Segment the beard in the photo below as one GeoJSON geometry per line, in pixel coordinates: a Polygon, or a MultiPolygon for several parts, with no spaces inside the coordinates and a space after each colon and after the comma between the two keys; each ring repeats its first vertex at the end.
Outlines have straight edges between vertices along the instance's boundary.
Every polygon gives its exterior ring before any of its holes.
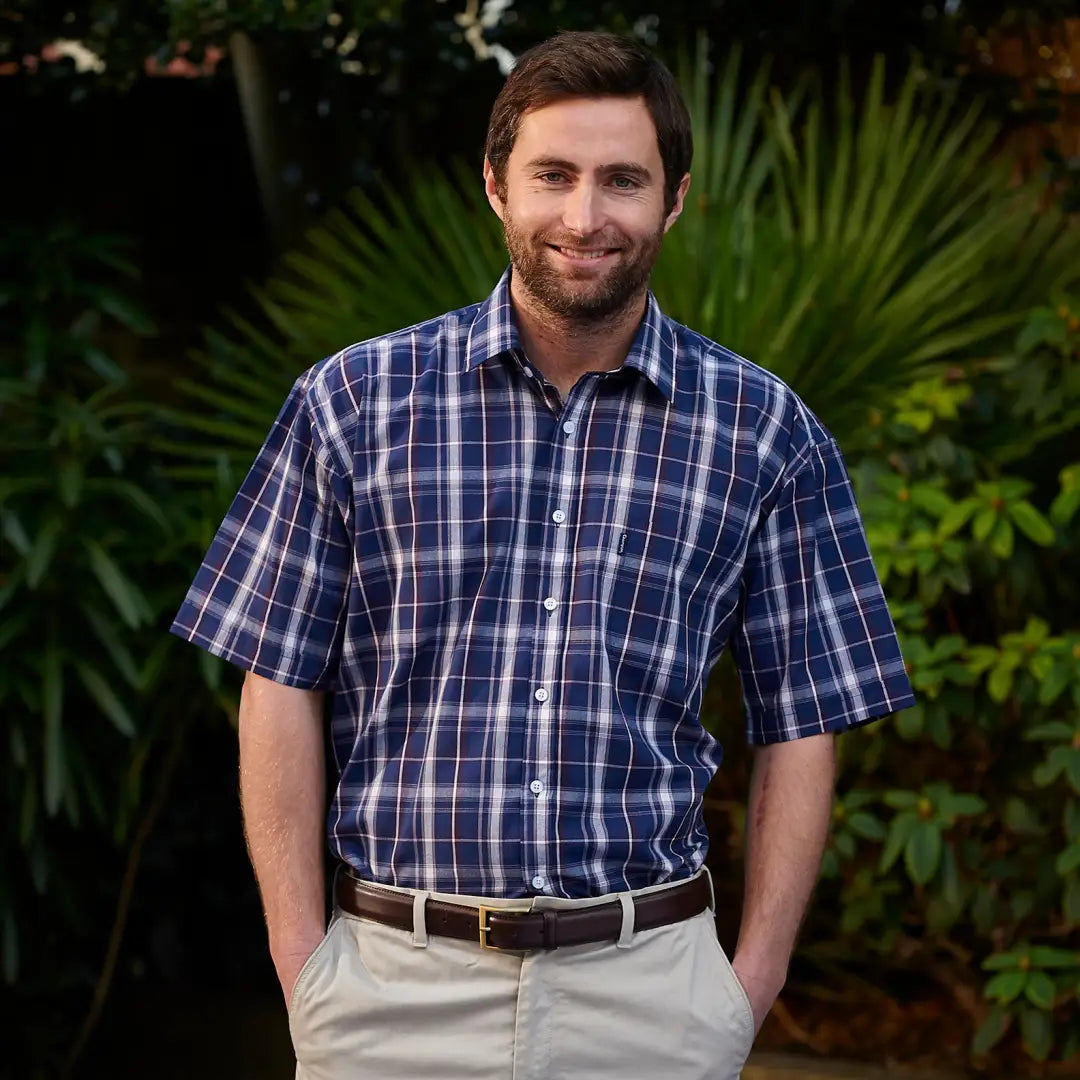
{"type": "Polygon", "coordinates": [[[548,245],[574,247],[582,244],[582,238],[565,238],[540,231],[530,234],[519,228],[504,204],[503,222],[505,238],[513,270],[530,295],[551,315],[580,323],[603,323],[631,308],[645,290],[661,247],[664,234],[662,221],[655,232],[635,242],[621,232],[602,232],[584,241],[595,246],[620,249],[615,264],[601,272],[583,268],[560,267],[554,262],[558,257],[548,245]]]}

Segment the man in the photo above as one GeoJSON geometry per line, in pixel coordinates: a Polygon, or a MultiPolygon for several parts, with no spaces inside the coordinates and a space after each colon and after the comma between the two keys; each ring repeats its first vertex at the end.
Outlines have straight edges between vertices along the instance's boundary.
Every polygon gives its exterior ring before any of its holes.
{"type": "Polygon", "coordinates": [[[911,704],[910,690],[837,446],[811,413],[778,379],[663,316],[646,286],[664,235],[679,216],[689,183],[690,121],[670,73],[634,43],[606,34],[563,34],[525,53],[493,106],[483,171],[489,201],[503,224],[512,265],[487,301],[341,352],[299,378],[192,586],[174,631],[247,669],[240,716],[241,794],[250,851],[265,906],[271,951],[286,999],[301,1078],[735,1078],[779,989],[819,865],[832,803],[834,734],[911,704]],[[705,678],[729,641],[740,668],[754,753],[743,920],[731,964],[716,943],[701,797],[722,753],[698,720],[705,678]],[[331,735],[337,780],[325,817],[322,693],[333,692],[331,735]],[[331,927],[325,928],[324,828],[337,866],[331,927]]]}

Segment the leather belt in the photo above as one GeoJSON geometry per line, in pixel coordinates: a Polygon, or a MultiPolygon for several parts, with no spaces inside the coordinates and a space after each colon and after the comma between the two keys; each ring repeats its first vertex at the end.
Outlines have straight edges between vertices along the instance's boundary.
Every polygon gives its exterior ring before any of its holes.
{"type": "MultiPolygon", "coordinates": [[[[524,911],[482,906],[476,907],[428,899],[425,906],[427,933],[477,942],[484,948],[517,951],[554,948],[618,940],[622,930],[622,906],[619,901],[571,909],[524,911]]],[[[413,894],[389,891],[357,879],[346,869],[337,875],[334,897],[339,907],[350,914],[382,923],[409,932],[413,931],[413,894]]],[[[634,932],[678,922],[699,914],[709,905],[709,888],[706,874],[701,874],[687,882],[634,898],[634,932]]]]}

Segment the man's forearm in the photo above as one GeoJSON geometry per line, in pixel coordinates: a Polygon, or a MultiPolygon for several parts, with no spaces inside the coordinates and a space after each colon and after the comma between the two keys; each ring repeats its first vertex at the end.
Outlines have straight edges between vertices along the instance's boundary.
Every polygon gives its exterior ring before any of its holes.
{"type": "Polygon", "coordinates": [[[240,789],[246,839],[264,905],[271,952],[287,998],[298,971],[325,931],[325,893],[323,871],[325,812],[325,783],[321,693],[295,689],[249,674],[244,683],[239,717],[240,789]]]}
{"type": "Polygon", "coordinates": [[[739,937],[733,963],[745,983],[752,1000],[771,1002],[783,985],[795,940],[820,868],[820,862],[829,827],[835,776],[834,735],[821,735],[756,749],[748,810],[745,891],[739,937]]]}

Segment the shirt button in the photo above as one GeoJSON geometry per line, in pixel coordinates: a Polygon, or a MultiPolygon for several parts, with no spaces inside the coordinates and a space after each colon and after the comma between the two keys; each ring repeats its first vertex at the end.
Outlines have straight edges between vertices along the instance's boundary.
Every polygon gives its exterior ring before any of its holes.
{"type": "Polygon", "coordinates": [[[564,432],[568,435],[572,434],[576,429],[576,425],[574,421],[570,420],[563,424],[563,428],[564,432]]]}
{"type": "Polygon", "coordinates": [[[559,508],[552,513],[552,520],[561,525],[566,519],[566,515],[564,511],[559,508]]]}
{"type": "Polygon", "coordinates": [[[534,697],[538,702],[543,703],[547,701],[549,696],[548,691],[542,687],[535,690],[534,697]]]}
{"type": "Polygon", "coordinates": [[[544,789],[543,783],[537,779],[534,779],[529,785],[529,790],[535,795],[541,794],[544,789]]]}
{"type": "Polygon", "coordinates": [[[545,878],[541,875],[537,875],[532,878],[532,884],[534,888],[539,890],[545,888],[546,883],[545,878]]]}
{"type": "Polygon", "coordinates": [[[525,375],[530,378],[535,378],[534,373],[530,367],[525,367],[524,370],[525,375]]]}
{"type": "Polygon", "coordinates": [[[557,606],[557,602],[555,598],[550,596],[544,599],[543,604],[545,609],[550,612],[554,610],[557,606]]]}

